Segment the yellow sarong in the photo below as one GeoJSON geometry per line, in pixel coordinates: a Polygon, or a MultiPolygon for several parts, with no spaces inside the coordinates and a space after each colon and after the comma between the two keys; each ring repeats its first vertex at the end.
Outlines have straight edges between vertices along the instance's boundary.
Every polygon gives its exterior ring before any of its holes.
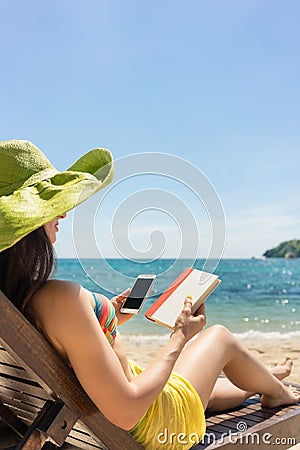
{"type": "MultiPolygon", "coordinates": [[[[196,391],[189,381],[182,376],[173,372],[164,388],[145,414],[135,426],[130,431],[133,437],[142,445],[145,450],[188,450],[195,444],[199,443],[206,430],[206,425],[204,411],[200,398],[196,391]]],[[[144,370],[135,363],[129,360],[129,365],[135,377],[144,370]]]]}

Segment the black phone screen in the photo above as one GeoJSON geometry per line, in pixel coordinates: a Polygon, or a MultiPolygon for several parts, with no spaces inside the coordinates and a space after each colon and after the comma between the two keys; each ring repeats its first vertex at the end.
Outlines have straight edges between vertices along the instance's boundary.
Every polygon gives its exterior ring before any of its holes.
{"type": "Polygon", "coordinates": [[[123,305],[124,308],[133,309],[139,309],[151,285],[153,281],[153,278],[138,278],[135,283],[133,287],[129,296],[125,301],[123,305]]]}

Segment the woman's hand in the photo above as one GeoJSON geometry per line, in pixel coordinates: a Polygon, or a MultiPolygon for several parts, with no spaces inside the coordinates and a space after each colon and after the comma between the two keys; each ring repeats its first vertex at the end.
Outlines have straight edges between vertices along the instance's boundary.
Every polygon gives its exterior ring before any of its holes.
{"type": "Polygon", "coordinates": [[[132,289],[128,288],[127,289],[117,296],[113,297],[111,301],[115,309],[117,320],[118,318],[118,325],[120,325],[132,318],[133,314],[123,313],[122,314],[120,310],[124,303],[126,298],[128,297],[132,289]]]}
{"type": "Polygon", "coordinates": [[[174,330],[172,334],[182,333],[186,343],[195,335],[203,329],[206,324],[205,306],[204,302],[198,309],[193,316],[191,312],[192,307],[192,303],[191,296],[187,296],[184,302],[184,306],[181,312],[177,318],[175,324],[174,330]]]}

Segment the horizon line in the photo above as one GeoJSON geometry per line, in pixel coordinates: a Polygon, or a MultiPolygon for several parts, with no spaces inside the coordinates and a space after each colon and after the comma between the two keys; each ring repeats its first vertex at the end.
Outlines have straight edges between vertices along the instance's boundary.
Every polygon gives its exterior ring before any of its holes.
{"type": "MultiPolygon", "coordinates": [[[[168,257],[164,258],[152,259],[143,258],[137,259],[133,259],[117,257],[106,257],[102,258],[98,257],[85,257],[81,258],[77,257],[67,257],[62,256],[56,258],[61,260],[65,259],[74,260],[84,259],[103,260],[112,260],[134,261],[132,262],[139,261],[150,261],[173,260],[192,260],[190,259],[197,260],[205,260],[214,261],[219,259],[220,261],[225,260],[231,259],[231,260],[235,259],[236,260],[260,260],[281,259],[287,259],[283,257],[254,257],[256,256],[248,257],[235,257],[213,258],[207,258],[203,257],[195,258],[188,257],[184,258],[168,257]]],[[[290,258],[293,259],[299,259],[297,258],[290,258]]]]}

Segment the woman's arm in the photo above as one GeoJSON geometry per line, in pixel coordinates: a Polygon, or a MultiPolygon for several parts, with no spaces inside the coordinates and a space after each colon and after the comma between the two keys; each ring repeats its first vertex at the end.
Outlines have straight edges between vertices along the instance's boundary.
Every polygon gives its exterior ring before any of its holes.
{"type": "Polygon", "coordinates": [[[155,360],[142,374],[130,381],[126,377],[119,361],[101,329],[90,304],[91,293],[78,284],[71,282],[57,281],[54,289],[52,289],[51,310],[46,316],[40,317],[48,335],[57,341],[65,349],[72,367],[84,389],[96,405],[110,421],[124,429],[131,429],[143,415],[158,395],[167,381],[178,357],[186,342],[195,334],[202,329],[205,323],[205,316],[191,317],[191,303],[186,301],[183,311],[177,321],[176,328],[166,345],[155,360]]]}

